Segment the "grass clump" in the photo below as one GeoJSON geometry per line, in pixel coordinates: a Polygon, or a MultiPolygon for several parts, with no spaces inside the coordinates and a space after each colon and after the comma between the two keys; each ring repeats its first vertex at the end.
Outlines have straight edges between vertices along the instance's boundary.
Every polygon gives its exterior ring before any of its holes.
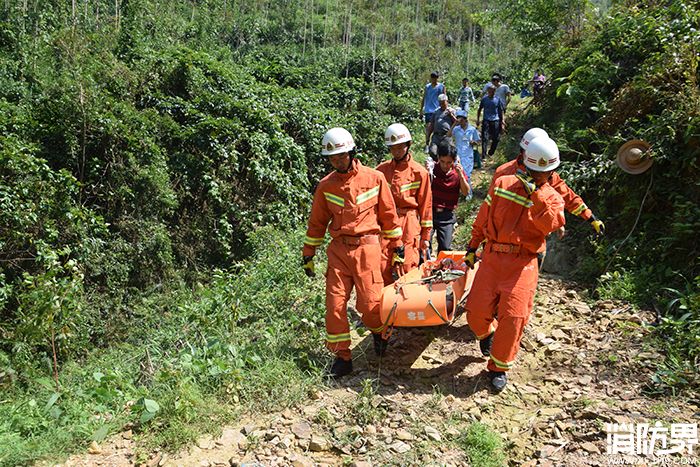
{"type": "Polygon", "coordinates": [[[470,464],[476,467],[499,467],[505,465],[507,460],[503,450],[505,450],[502,438],[484,424],[476,422],[469,425],[466,429],[462,431],[456,441],[459,447],[467,454],[470,464]]]}

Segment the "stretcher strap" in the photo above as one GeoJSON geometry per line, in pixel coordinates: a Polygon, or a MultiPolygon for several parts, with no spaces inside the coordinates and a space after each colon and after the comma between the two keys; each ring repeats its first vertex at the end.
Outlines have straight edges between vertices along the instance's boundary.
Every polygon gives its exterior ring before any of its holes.
{"type": "Polygon", "coordinates": [[[444,318],[433,304],[431,299],[428,299],[428,304],[430,307],[441,320],[446,324],[452,324],[452,321],[449,321],[444,318]]]}

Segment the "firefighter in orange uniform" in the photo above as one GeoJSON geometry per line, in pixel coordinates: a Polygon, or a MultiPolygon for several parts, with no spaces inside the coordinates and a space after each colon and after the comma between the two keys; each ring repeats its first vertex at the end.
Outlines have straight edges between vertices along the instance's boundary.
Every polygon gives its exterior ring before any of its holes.
{"type": "MultiPolygon", "coordinates": [[[[583,201],[564,181],[557,172],[552,172],[548,184],[553,188],[561,195],[565,202],[565,207],[568,212],[585,220],[590,222],[597,235],[605,234],[605,226],[603,222],[596,217],[583,201]]],[[[500,165],[496,170],[492,179],[491,186],[500,177],[504,175],[514,175],[517,170],[525,171],[525,167],[523,163],[525,152],[529,144],[534,138],[542,136],[548,137],[547,133],[543,129],[537,128],[532,128],[523,135],[520,144],[520,151],[518,157],[514,160],[500,165]]]]}
{"type": "Polygon", "coordinates": [[[339,377],[349,374],[352,370],[350,329],[347,314],[347,305],[353,286],[356,288],[357,308],[366,327],[373,333],[375,352],[379,354],[386,350],[387,341],[381,338],[382,325],[379,310],[383,284],[381,270],[381,238],[386,239],[392,252],[392,263],[398,269],[403,261],[402,231],[386,179],[379,171],[363,166],[355,157],[355,143],[349,132],[342,128],[333,128],[324,133],[321,154],[329,156],[330,163],[335,170],[319,182],[315,192],[303,250],[303,267],[308,276],[314,276],[314,257],[316,248],[322,244],[327,228],[332,239],[327,249],[328,265],[326,276],[326,347],[337,356],[329,372],[332,376],[339,377]]]}
{"type": "Polygon", "coordinates": [[[514,175],[506,175],[496,179],[481,207],[474,223],[465,261],[473,267],[476,249],[485,240],[481,266],[477,272],[466,306],[468,324],[477,337],[483,355],[489,357],[487,368],[492,387],[499,392],[507,385],[506,372],[511,368],[515,360],[524,328],[530,317],[538,278],[537,255],[548,234],[564,226],[564,199],[546,182],[559,164],[559,153],[556,143],[546,136],[531,140],[525,155],[526,172],[519,171],[514,175]]]}
{"type": "MultiPolygon", "coordinates": [[[[403,242],[405,250],[405,257],[404,268],[406,272],[418,266],[421,252],[426,258],[432,226],[432,198],[429,175],[426,169],[414,161],[410,149],[412,138],[407,127],[399,123],[394,123],[385,130],[385,142],[391,153],[393,159],[383,162],[376,169],[383,173],[390,186],[403,232],[403,242]]],[[[388,246],[389,240],[383,240],[383,257],[382,268],[384,285],[390,285],[395,279],[392,275],[391,256],[388,246]]]]}

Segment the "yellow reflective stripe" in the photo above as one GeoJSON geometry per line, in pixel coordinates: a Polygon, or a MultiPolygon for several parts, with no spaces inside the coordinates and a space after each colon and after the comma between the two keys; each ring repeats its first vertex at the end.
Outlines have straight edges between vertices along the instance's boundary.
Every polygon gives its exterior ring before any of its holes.
{"type": "Polygon", "coordinates": [[[324,196],[328,202],[335,204],[341,207],[344,207],[344,199],[338,196],[331,193],[325,192],[323,192],[324,196]]]}
{"type": "Polygon", "coordinates": [[[421,186],[421,182],[420,180],[418,181],[403,185],[400,188],[400,192],[403,192],[408,191],[412,189],[416,189],[420,187],[421,186]]]}
{"type": "Polygon", "coordinates": [[[305,244],[313,246],[318,246],[322,244],[324,239],[323,237],[319,238],[317,238],[311,237],[307,235],[304,242],[305,244]]]}
{"type": "Polygon", "coordinates": [[[490,195],[491,194],[487,194],[486,199],[485,197],[485,201],[489,206],[491,205],[491,201],[492,199],[490,195]]]}
{"type": "Polygon", "coordinates": [[[577,216],[581,214],[587,209],[588,209],[584,202],[583,204],[582,204],[578,207],[572,211],[570,212],[574,215],[577,216]]]}
{"type": "Polygon", "coordinates": [[[429,220],[425,221],[421,221],[420,225],[422,226],[420,227],[433,227],[433,222],[432,220],[429,220]]]}
{"type": "Polygon", "coordinates": [[[482,340],[489,336],[490,335],[494,332],[490,327],[488,331],[484,334],[479,336],[476,336],[477,340],[482,340]]]}
{"type": "Polygon", "coordinates": [[[380,186],[371,189],[362,194],[358,195],[356,200],[357,204],[360,204],[369,200],[379,195],[379,192],[380,186]]]}
{"type": "Polygon", "coordinates": [[[400,227],[395,229],[389,230],[383,230],[384,237],[389,238],[397,238],[402,236],[402,230],[400,227]]]}
{"type": "Polygon", "coordinates": [[[503,369],[509,369],[513,366],[514,362],[510,362],[510,363],[503,362],[490,355],[490,358],[498,368],[503,369]]]}
{"type": "Polygon", "coordinates": [[[381,326],[376,328],[368,327],[366,328],[368,329],[372,332],[377,333],[383,330],[384,326],[381,326]]]}
{"type": "Polygon", "coordinates": [[[507,190],[503,189],[499,187],[495,187],[495,195],[514,202],[528,208],[533,205],[532,201],[531,201],[526,198],[522,196],[507,190]]]}
{"type": "Polygon", "coordinates": [[[334,343],[346,341],[351,340],[351,338],[350,333],[345,333],[341,334],[327,334],[327,339],[326,337],[327,342],[334,343]]]}

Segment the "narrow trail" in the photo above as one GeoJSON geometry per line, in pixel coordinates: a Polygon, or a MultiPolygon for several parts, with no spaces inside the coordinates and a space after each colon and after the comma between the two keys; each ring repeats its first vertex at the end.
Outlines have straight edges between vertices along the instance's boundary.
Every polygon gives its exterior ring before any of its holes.
{"type": "MultiPolygon", "coordinates": [[[[610,465],[611,456],[606,453],[605,423],[697,423],[700,416],[698,405],[676,398],[652,398],[643,393],[654,363],[663,357],[646,343],[649,329],[642,324],[654,320],[654,315],[621,302],[592,300],[580,286],[553,275],[541,275],[533,315],[526,331],[518,361],[505,391],[497,395],[490,392],[485,374],[486,361],[462,315],[450,326],[397,330],[392,337],[390,349],[382,360],[374,357],[370,335],[358,325],[352,333],[355,370],[352,376],[315,391],[304,405],[268,415],[253,414],[236,425],[224,427],[220,436],[205,436],[189,448],[176,454],[152,452],[145,466],[223,466],[406,465],[470,465],[464,433],[474,422],[480,422],[500,434],[506,447],[505,457],[511,465],[546,466],[610,465]]],[[[90,453],[72,457],[64,466],[117,466],[134,465],[136,447],[129,430],[98,446],[92,446],[90,453]]]]}

